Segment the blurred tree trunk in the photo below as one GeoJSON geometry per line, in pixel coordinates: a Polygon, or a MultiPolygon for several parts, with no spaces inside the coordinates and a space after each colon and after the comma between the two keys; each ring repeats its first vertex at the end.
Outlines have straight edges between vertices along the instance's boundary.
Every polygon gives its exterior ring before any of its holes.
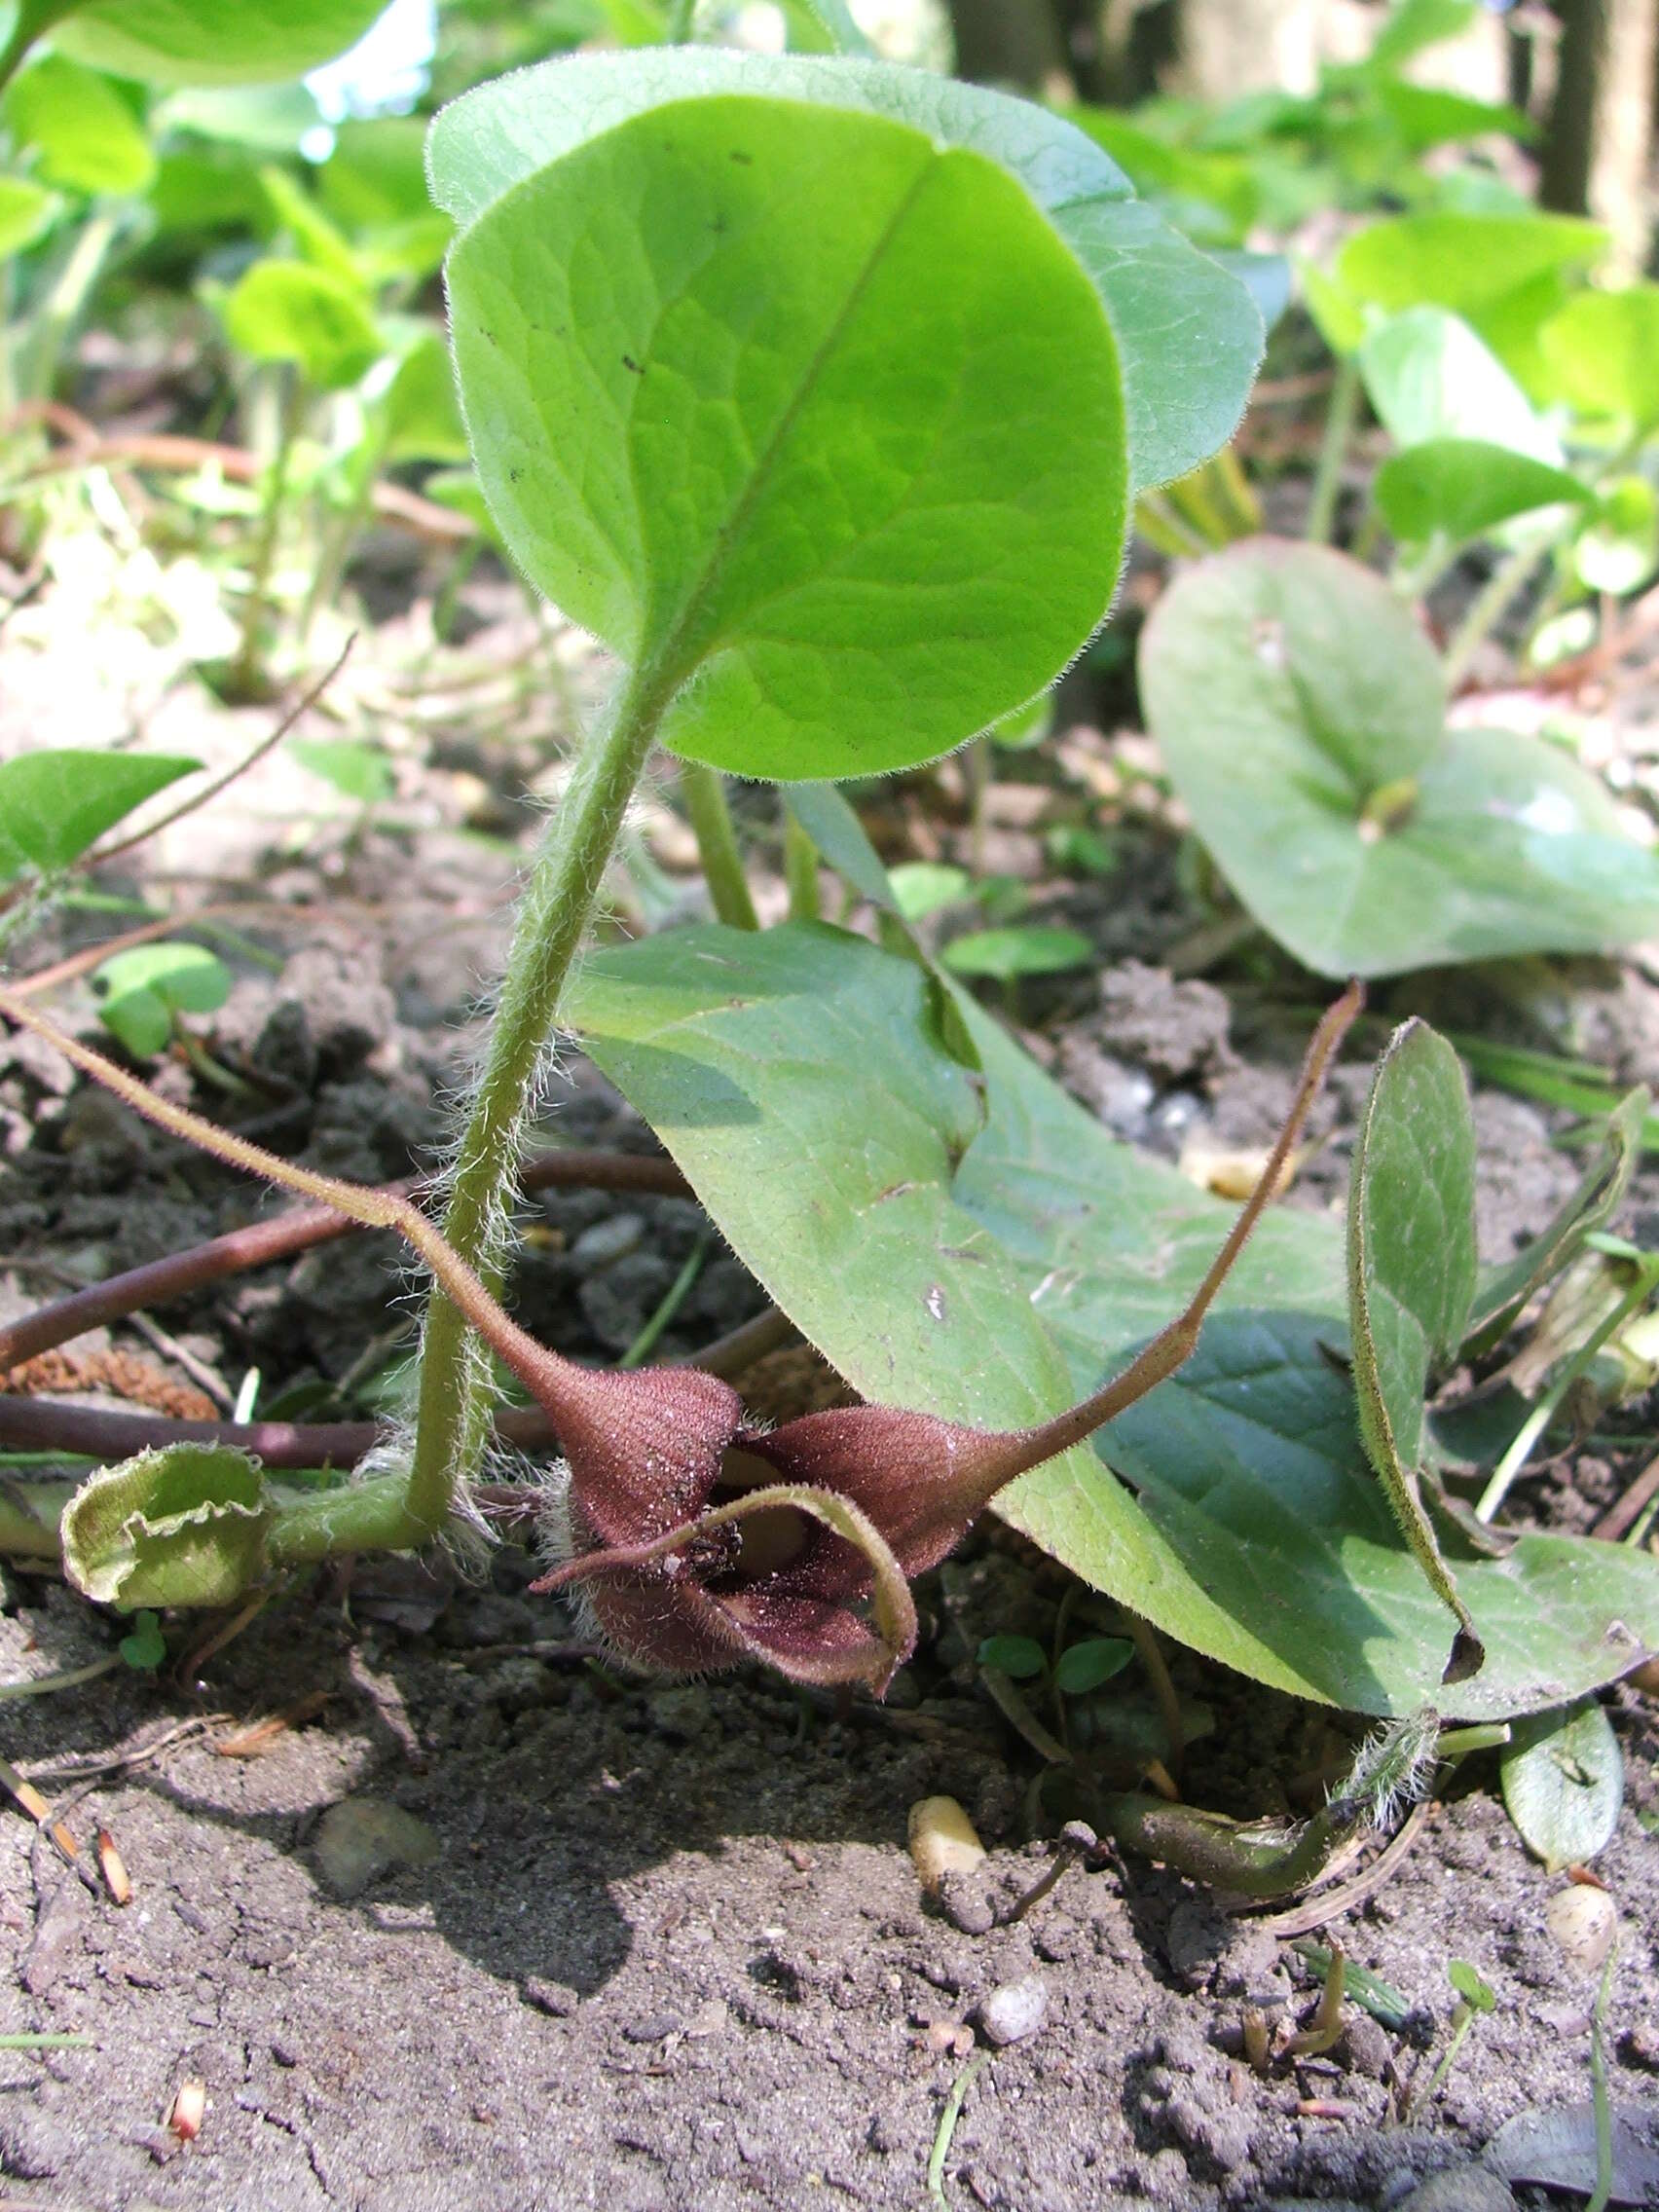
{"type": "Polygon", "coordinates": [[[1070,82],[1060,24],[1051,0],[948,0],[958,75],[973,82],[1014,85],[1027,91],[1052,92],[1070,82]]]}
{"type": "Polygon", "coordinates": [[[1652,216],[1647,194],[1647,171],[1653,144],[1653,98],[1659,0],[1560,0],[1562,36],[1556,92],[1540,175],[1539,203],[1557,211],[1593,214],[1612,231],[1615,264],[1633,275],[1646,263],[1652,240],[1652,216]]]}
{"type": "Polygon", "coordinates": [[[1318,0],[1181,0],[1179,90],[1203,99],[1224,100],[1253,90],[1279,89],[1294,92],[1310,92],[1317,80],[1318,0]]]}

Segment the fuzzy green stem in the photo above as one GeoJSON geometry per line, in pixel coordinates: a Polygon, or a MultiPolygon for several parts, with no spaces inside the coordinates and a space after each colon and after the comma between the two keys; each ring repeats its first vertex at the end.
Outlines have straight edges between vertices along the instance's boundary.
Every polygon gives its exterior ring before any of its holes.
{"type": "Polygon", "coordinates": [[[290,463],[300,421],[301,385],[290,363],[277,364],[279,397],[277,442],[267,484],[253,557],[249,587],[242,610],[240,644],[229,677],[229,688],[233,698],[247,699],[255,694],[290,463]]]}
{"type": "MultiPolygon", "coordinates": [[[[651,674],[634,671],[605,719],[590,732],[523,900],[483,1072],[453,1173],[443,1237],[453,1252],[492,1287],[499,1280],[505,1219],[524,1128],[543,1056],[596,904],[601,883],[668,701],[668,687],[651,674]]],[[[429,1304],[422,1357],[415,1452],[407,1497],[411,1518],[432,1534],[447,1521],[456,1488],[474,1474],[486,1442],[490,1414],[484,1375],[468,1354],[466,1319],[450,1299],[434,1288],[429,1304]]]]}
{"type": "Polygon", "coordinates": [[[405,1479],[397,1474],[306,1494],[284,1493],[267,1539],[267,1557],[275,1568],[293,1567],[343,1554],[415,1548],[431,1532],[408,1511],[405,1479]]]}
{"type": "Polygon", "coordinates": [[[1312,486],[1306,528],[1307,539],[1313,543],[1328,543],[1332,536],[1342,486],[1342,474],[1358,418],[1362,387],[1357,355],[1348,355],[1339,362],[1328,404],[1325,426],[1312,486]]]}
{"type": "Polygon", "coordinates": [[[821,914],[821,906],[818,847],[787,803],[784,813],[784,870],[788,894],[790,918],[794,921],[817,921],[821,914]]]}
{"type": "Polygon", "coordinates": [[[1456,695],[1478,650],[1519,599],[1555,544],[1554,536],[1547,540],[1531,542],[1516,549],[1498,566],[1470,606],[1449,643],[1444,659],[1445,685],[1449,696],[1456,695]]]}
{"type": "Polygon", "coordinates": [[[759,924],[744,872],[734,827],[719,772],[702,763],[684,759],[679,766],[680,791],[696,839],[703,870],[717,918],[728,926],[754,931],[759,924]]]}

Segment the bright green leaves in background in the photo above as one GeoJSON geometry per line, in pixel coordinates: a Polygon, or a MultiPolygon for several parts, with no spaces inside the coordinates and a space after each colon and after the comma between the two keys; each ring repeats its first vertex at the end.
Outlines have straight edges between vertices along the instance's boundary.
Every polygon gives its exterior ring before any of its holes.
{"type": "MultiPolygon", "coordinates": [[[[114,73],[161,85],[228,85],[296,78],[353,44],[381,13],[386,0],[80,0],[53,29],[54,43],[69,54],[114,73]]],[[[50,17],[55,11],[38,0],[23,0],[24,13],[50,17]]]]}
{"type": "Polygon", "coordinates": [[[480,474],[502,535],[535,584],[632,662],[673,749],[747,774],[794,779],[867,772],[926,759],[1019,707],[1051,682],[1098,623],[1116,580],[1130,491],[1192,467],[1232,432],[1261,348],[1261,318],[1246,289],[1133,199],[1110,158],[1056,117],[1004,96],[881,63],[680,50],[554,63],[467,95],[434,124],[430,155],[434,198],[464,225],[448,271],[459,372],[480,474]]]}
{"type": "Polygon", "coordinates": [[[482,481],[508,542],[547,596],[637,665],[668,705],[661,735],[675,749],[748,774],[802,778],[892,768],[943,751],[1043,687],[1095,627],[1116,577],[1126,498],[1124,428],[1112,335],[1086,276],[1013,177],[990,162],[874,117],[768,101],[713,98],[658,109],[587,143],[503,197],[461,238],[449,262],[456,356],[482,481]]]}
{"type": "Polygon", "coordinates": [[[299,261],[269,259],[254,263],[228,295],[220,312],[231,342],[255,362],[293,361],[310,383],[321,389],[339,388],[356,382],[380,355],[383,344],[358,285],[330,272],[299,261]]]}
{"type": "Polygon", "coordinates": [[[7,129],[21,145],[33,149],[36,172],[43,183],[88,194],[133,194],[145,191],[155,176],[156,159],[142,119],[110,80],[58,55],[47,55],[23,71],[7,89],[2,105],[7,129]]]}
{"type": "Polygon", "coordinates": [[[1321,548],[1258,539],[1203,562],[1168,588],[1143,633],[1139,668],[1143,707],[1173,781],[1218,866],[1256,919],[1307,965],[1329,977],[1386,975],[1427,965],[1537,951],[1603,951],[1659,929],[1659,859],[1627,838],[1606,791],[1559,750],[1522,732],[1446,727],[1440,667],[1411,609],[1360,565],[1321,548]]]}

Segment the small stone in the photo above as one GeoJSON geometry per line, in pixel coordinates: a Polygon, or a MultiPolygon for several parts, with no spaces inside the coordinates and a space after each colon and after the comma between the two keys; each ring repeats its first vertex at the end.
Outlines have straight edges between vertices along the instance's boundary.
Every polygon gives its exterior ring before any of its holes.
{"type": "Polygon", "coordinates": [[[1045,2024],[1049,2007],[1048,1985],[1040,1976],[1032,1975],[1002,1985],[988,1994],[977,2008],[977,2021],[988,2042],[1000,2048],[1028,2039],[1038,2033],[1045,2024]]]}
{"type": "Polygon", "coordinates": [[[909,1851],[924,1890],[935,1891],[946,1873],[970,1874],[985,1862],[985,1851],[964,1807],[953,1797],[939,1795],[916,1801],[909,1809],[907,1827],[909,1851]]]}
{"type": "Polygon", "coordinates": [[[710,1714],[710,1693],[704,1685],[687,1683],[659,1689],[647,1696],[646,1707],[654,1731],[672,1741],[688,1743],[706,1730],[710,1714]]]}
{"type": "Polygon", "coordinates": [[[439,1839],[429,1825],[397,1806],[365,1797],[350,1797],[329,1808],[320,1823],[314,1845],[319,1870],[327,1887],[342,1899],[356,1897],[388,1871],[430,1863],[439,1854],[439,1839]]]}
{"type": "Polygon", "coordinates": [[[1371,2080],[1383,2080],[1392,2060],[1392,2046],[1387,2035],[1379,2022],[1367,2012],[1355,2009],[1346,2019],[1343,2039],[1343,2050],[1352,2070],[1371,2080]]]}
{"type": "Polygon", "coordinates": [[[1516,2212],[1515,2200],[1507,2185],[1498,2177],[1480,2165],[1464,2165],[1444,2169],[1428,2178],[1397,2205],[1394,2212],[1516,2212]]]}
{"type": "Polygon", "coordinates": [[[553,2018],[571,2017],[577,2009],[578,2000],[576,1992],[565,1984],[544,1976],[535,1975],[526,1978],[522,1986],[522,1994],[526,2002],[553,2018]]]}
{"type": "Polygon", "coordinates": [[[982,1936],[994,1926],[995,1916],[981,1882],[973,1874],[947,1872],[940,1879],[938,1890],[940,1906],[946,1919],[961,1932],[970,1936],[982,1936]]]}
{"type": "Polygon", "coordinates": [[[1612,1899],[1604,1890],[1585,1884],[1574,1884],[1551,1897],[1544,1917],[1550,1934],[1570,1964],[1586,1973],[1601,1968],[1616,1932],[1617,1916],[1612,1899]]]}
{"type": "Polygon", "coordinates": [[[677,2015],[665,2013],[645,2016],[625,2024],[622,2031],[625,2040],[632,2044],[641,2045],[660,2042],[681,2031],[682,2023],[677,2015]]]}
{"type": "Polygon", "coordinates": [[[611,1265],[636,1249],[645,1235],[646,1223],[643,1215],[625,1212],[605,1218],[582,1233],[571,1246],[568,1258],[579,1270],[595,1271],[611,1265]]]}

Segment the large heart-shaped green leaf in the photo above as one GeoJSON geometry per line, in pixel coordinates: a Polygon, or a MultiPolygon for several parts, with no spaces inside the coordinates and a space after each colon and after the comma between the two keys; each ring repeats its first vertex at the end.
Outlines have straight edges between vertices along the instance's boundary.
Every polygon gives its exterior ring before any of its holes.
{"type": "MultiPolygon", "coordinates": [[[[760,935],[712,928],[677,932],[590,959],[574,993],[573,1019],[597,1061],[649,1119],[738,1252],[810,1338],[866,1397],[999,1426],[1055,1411],[1171,1317],[1198,1283],[1234,1211],[1107,1135],[979,1011],[969,1008],[989,1112],[981,1127],[980,1081],[941,1042],[929,977],[917,964],[823,926],[791,926],[760,935]]],[[[1342,1245],[1330,1221],[1275,1211],[1245,1253],[1196,1364],[1113,1426],[1105,1447],[1137,1486],[1135,1495],[1084,1447],[1020,1481],[998,1501],[1002,1517],[1178,1639],[1276,1686],[1369,1712],[1409,1713],[1433,1694],[1450,1710],[1487,1714],[1555,1703],[1630,1667],[1659,1636],[1652,1564],[1585,1540],[1525,1537],[1509,1557],[1457,1567],[1491,1655],[1479,1679],[1440,1691],[1451,1627],[1395,1528],[1360,1447],[1351,1386],[1319,1346],[1345,1341],[1342,1245]],[[1533,1652],[1533,1613],[1549,1630],[1533,1652]]]]}
{"type": "Polygon", "coordinates": [[[118,74],[163,85],[224,85],[296,78],[352,45],[381,12],[385,0],[82,0],[53,31],[54,42],[66,52],[118,74]]]}
{"type": "Polygon", "coordinates": [[[461,237],[448,269],[461,395],[483,485],[505,537],[538,588],[626,657],[670,747],[744,774],[795,778],[894,768],[943,751],[1045,687],[1095,626],[1117,577],[1127,482],[1120,384],[1110,328],[1085,274],[1020,186],[1001,166],[874,115],[756,98],[713,96],[656,108],[582,144],[502,196],[461,237]]]}
{"type": "Polygon", "coordinates": [[[1411,612],[1370,571],[1325,548],[1256,539],[1205,560],[1167,590],[1142,635],[1139,669],[1143,707],[1174,783],[1218,865],[1255,918],[1310,968],[1332,977],[1383,975],[1438,963],[1544,951],[1604,950],[1659,929],[1659,860],[1627,838],[1607,793],[1558,750],[1517,732],[1445,726],[1440,666],[1411,612]]]}
{"type": "Polygon", "coordinates": [[[696,96],[741,92],[877,114],[925,132],[939,147],[977,152],[1013,173],[1071,246],[1100,295],[1118,346],[1125,395],[1131,479],[1137,492],[1183,475],[1216,450],[1235,428],[1263,348],[1262,318],[1245,286],[1193,246],[1155,211],[1134,202],[1128,180],[1107,152],[1062,119],[1026,101],[918,70],[876,61],[797,55],[773,57],[687,47],[638,54],[584,54],[525,70],[475,90],[444,110],[432,127],[429,157],[433,196],[464,225],[473,222],[505,191],[599,133],[656,106],[696,96]]]}
{"type": "Polygon", "coordinates": [[[1559,441],[1536,414],[1522,388],[1464,319],[1438,307],[1420,306],[1389,317],[1367,335],[1358,353],[1366,388],[1377,414],[1398,445],[1406,448],[1430,440],[1478,438],[1558,467],[1563,459],[1559,441]]]}

